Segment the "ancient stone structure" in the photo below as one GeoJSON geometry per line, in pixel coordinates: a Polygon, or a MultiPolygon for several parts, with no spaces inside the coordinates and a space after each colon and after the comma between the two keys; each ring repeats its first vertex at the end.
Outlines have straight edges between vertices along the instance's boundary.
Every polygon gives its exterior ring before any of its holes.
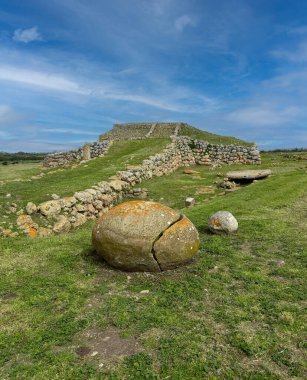
{"type": "Polygon", "coordinates": [[[172,136],[178,136],[180,129],[184,126],[188,126],[188,124],[182,123],[126,123],[124,124],[115,124],[112,129],[112,130],[100,136],[101,139],[105,138],[109,138],[115,140],[127,139],[131,140],[135,139],[156,138],[163,138],[172,136]]]}
{"type": "Polygon", "coordinates": [[[112,143],[113,140],[107,139],[100,142],[95,142],[90,144],[86,144],[78,149],[65,152],[59,152],[47,155],[43,162],[43,166],[52,168],[61,167],[65,167],[70,165],[73,163],[77,163],[83,160],[87,160],[101,156],[105,154],[108,150],[112,143]]]}
{"type": "MultiPolygon", "coordinates": [[[[31,236],[46,236],[52,233],[59,233],[79,226],[89,219],[93,219],[107,211],[124,197],[134,195],[133,186],[153,177],[157,177],[170,174],[180,167],[185,167],[197,164],[207,165],[241,163],[246,164],[257,164],[261,163],[259,151],[254,146],[224,145],[210,144],[206,142],[192,139],[186,136],[176,136],[181,127],[186,125],[182,123],[166,123],[169,127],[167,133],[171,133],[171,143],[159,153],[146,159],[139,165],[127,166],[125,170],[120,171],[108,181],[98,182],[90,188],[77,192],[70,197],[51,200],[38,205],[29,202],[26,208],[28,218],[24,231],[31,231],[31,236]],[[36,214],[41,217],[42,225],[31,222],[31,216],[36,214]]],[[[88,145],[85,149],[81,148],[75,151],[50,155],[46,158],[44,165],[48,167],[64,166],[74,162],[79,162],[88,157],[94,158],[105,154],[113,142],[109,137],[104,140],[88,145]]],[[[154,124],[139,124],[136,129],[148,136],[157,135],[164,125],[154,124]]],[[[121,134],[123,139],[124,130],[121,126],[112,128],[119,132],[116,138],[121,134]]],[[[21,229],[23,224],[19,224],[21,229]]]]}
{"type": "MultiPolygon", "coordinates": [[[[162,152],[143,160],[141,165],[128,166],[126,170],[120,171],[109,182],[103,181],[98,183],[90,188],[83,191],[77,192],[71,197],[50,200],[37,206],[36,211],[37,212],[48,219],[55,219],[57,224],[53,228],[53,232],[59,232],[59,226],[65,225],[65,231],[69,225],[59,216],[64,215],[68,220],[70,228],[76,227],[86,222],[87,219],[95,218],[111,208],[117,202],[127,195],[131,193],[131,188],[135,185],[140,183],[144,180],[170,174],[180,167],[195,165],[195,163],[209,165],[215,162],[238,163],[251,163],[256,164],[260,162],[260,156],[255,147],[249,147],[214,145],[200,142],[184,136],[177,137],[173,136],[173,140],[162,152]]],[[[36,207],[32,204],[27,208],[31,214],[36,207]]]]}
{"type": "Polygon", "coordinates": [[[87,161],[91,159],[92,158],[94,158],[91,155],[91,145],[89,144],[85,144],[83,147],[82,152],[82,156],[83,160],[87,161]]]}
{"type": "Polygon", "coordinates": [[[93,244],[97,251],[111,266],[129,271],[143,271],[158,272],[164,270],[171,269],[188,262],[197,254],[199,246],[199,236],[197,231],[191,221],[177,211],[156,202],[132,201],[120,204],[101,216],[94,227],[92,236],[93,244]]]}
{"type": "Polygon", "coordinates": [[[193,140],[188,137],[177,137],[177,143],[184,161],[191,165],[195,164],[204,165],[212,165],[213,163],[230,164],[238,163],[245,164],[260,164],[261,162],[260,154],[255,145],[252,146],[228,145],[211,144],[207,142],[199,140],[193,140]]]}
{"type": "Polygon", "coordinates": [[[184,123],[128,123],[126,124],[115,124],[110,132],[100,136],[100,142],[95,142],[91,144],[86,144],[82,147],[76,150],[51,154],[46,157],[43,163],[44,167],[64,167],[73,163],[91,159],[105,154],[109,148],[113,140],[127,140],[153,138],[164,138],[169,137],[176,143],[176,147],[180,152],[181,166],[189,166],[197,164],[204,165],[212,165],[212,163],[225,163],[230,164],[234,163],[253,164],[260,163],[260,157],[259,152],[254,145],[251,147],[247,146],[211,144],[205,141],[198,140],[194,140],[186,136],[178,136],[183,127],[189,127],[189,125],[184,123]]]}

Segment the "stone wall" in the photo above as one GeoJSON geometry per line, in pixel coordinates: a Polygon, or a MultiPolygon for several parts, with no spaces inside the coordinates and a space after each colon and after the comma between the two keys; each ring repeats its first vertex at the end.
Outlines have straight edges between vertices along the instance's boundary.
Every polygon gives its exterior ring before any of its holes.
{"type": "Polygon", "coordinates": [[[85,223],[89,219],[93,219],[105,212],[123,197],[130,192],[132,186],[152,177],[170,174],[182,165],[181,155],[176,142],[172,142],[160,153],[150,157],[143,161],[141,165],[129,166],[124,171],[120,171],[108,181],[103,181],[99,182],[90,188],[74,193],[73,196],[50,200],[37,205],[29,202],[26,208],[28,215],[20,215],[17,219],[17,223],[20,229],[33,236],[48,236],[54,233],[66,232],[85,223]],[[41,225],[34,223],[31,214],[39,216],[36,220],[41,220],[41,225]]]}
{"type": "Polygon", "coordinates": [[[86,144],[82,147],[77,149],[66,152],[59,152],[47,155],[43,162],[43,166],[51,168],[60,167],[65,167],[70,165],[75,162],[79,162],[83,160],[87,160],[101,156],[107,152],[112,143],[113,140],[107,139],[100,142],[95,142],[90,144],[86,144]]]}
{"type": "MultiPolygon", "coordinates": [[[[235,163],[260,164],[260,155],[255,146],[247,147],[231,145],[227,146],[210,144],[203,141],[193,140],[187,136],[173,137],[172,141],[162,152],[146,159],[139,165],[127,166],[125,170],[120,171],[108,181],[102,181],[87,189],[75,193],[70,197],[50,200],[37,206],[30,202],[27,206],[27,215],[18,216],[17,223],[20,229],[32,236],[47,236],[54,233],[68,232],[71,228],[80,226],[88,220],[96,218],[122,199],[126,194],[130,194],[133,186],[153,177],[157,177],[170,174],[180,167],[198,164],[209,165],[217,163],[235,163]],[[34,223],[31,217],[32,213],[40,216],[35,220],[41,220],[41,225],[34,223]]],[[[97,148],[97,154],[101,151],[97,148]]],[[[110,146],[106,143],[105,147],[110,146]]]]}
{"type": "Polygon", "coordinates": [[[211,144],[205,141],[197,140],[193,140],[188,137],[177,137],[177,144],[183,158],[182,159],[186,166],[195,164],[204,165],[210,165],[218,163],[221,164],[261,164],[261,159],[260,154],[255,145],[250,146],[230,145],[211,144]]]}

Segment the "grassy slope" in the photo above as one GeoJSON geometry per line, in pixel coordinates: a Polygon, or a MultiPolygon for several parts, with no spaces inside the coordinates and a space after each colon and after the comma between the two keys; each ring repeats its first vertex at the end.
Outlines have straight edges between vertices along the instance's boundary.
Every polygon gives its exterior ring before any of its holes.
{"type": "MultiPolygon", "coordinates": [[[[119,170],[123,170],[127,164],[135,164],[139,163],[150,155],[159,152],[167,144],[168,140],[164,139],[155,139],[148,141],[143,140],[133,141],[117,141],[113,144],[108,153],[105,157],[95,159],[88,162],[75,168],[64,169],[49,173],[43,178],[29,182],[8,183],[0,187],[0,205],[7,201],[6,194],[11,192],[10,202],[15,202],[22,207],[29,201],[37,203],[50,199],[50,195],[54,193],[63,196],[71,195],[76,191],[82,190],[87,188],[102,180],[107,180],[119,170]]],[[[10,165],[10,170],[18,170],[17,165],[10,165]]],[[[11,175],[16,177],[17,173],[11,175]]]]}
{"type": "Polygon", "coordinates": [[[39,174],[41,165],[41,163],[36,161],[25,161],[17,164],[13,164],[9,163],[8,165],[2,165],[0,162],[0,182],[3,181],[10,181],[18,179],[30,179],[32,175],[33,176],[39,174]]]}
{"type": "Polygon", "coordinates": [[[218,135],[201,130],[198,129],[194,127],[190,126],[186,127],[185,125],[180,131],[179,135],[183,135],[190,136],[191,138],[208,141],[209,143],[216,144],[234,144],[248,146],[252,145],[252,143],[246,142],[242,140],[235,138],[236,137],[224,136],[218,135]]]}
{"type": "MultiPolygon", "coordinates": [[[[90,237],[92,222],[66,235],[34,240],[24,238],[2,240],[0,252],[1,260],[0,292],[1,302],[0,327],[0,377],[14,379],[149,379],[304,379],[303,350],[303,332],[305,290],[304,271],[304,258],[306,254],[307,187],[306,162],[276,162],[273,156],[266,154],[264,167],[271,166],[276,175],[227,195],[215,198],[183,211],[195,224],[200,232],[202,244],[200,258],[190,266],[159,274],[123,273],[108,268],[104,263],[97,261],[91,250],[90,237]],[[102,362],[107,369],[108,362],[100,356],[80,358],[76,353],[76,336],[90,326],[95,326],[103,331],[109,326],[116,326],[124,336],[133,335],[143,344],[144,351],[111,366],[107,375],[97,365],[102,362]],[[209,214],[221,209],[228,209],[237,217],[240,227],[237,234],[230,236],[215,236],[206,233],[205,228],[209,214]],[[140,296],[139,292],[147,288],[150,293],[140,296]]],[[[165,184],[165,177],[152,180],[152,197],[156,199],[165,198],[169,204],[180,206],[176,189],[186,180],[193,189],[193,182],[200,180],[185,176],[179,171],[172,176],[172,186],[165,184]]],[[[202,167],[204,180],[210,182],[218,174],[202,167]]]]}

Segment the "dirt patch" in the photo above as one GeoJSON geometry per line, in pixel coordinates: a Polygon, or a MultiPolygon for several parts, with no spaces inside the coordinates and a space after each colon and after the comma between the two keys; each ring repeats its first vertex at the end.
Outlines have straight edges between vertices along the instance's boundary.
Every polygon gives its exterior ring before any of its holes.
{"type": "Polygon", "coordinates": [[[252,253],[252,247],[250,242],[246,241],[245,242],[244,241],[240,247],[240,252],[245,255],[251,255],[252,253]]]}
{"type": "Polygon", "coordinates": [[[96,296],[98,295],[93,295],[87,300],[86,304],[86,308],[89,309],[95,309],[101,306],[103,302],[103,301],[102,297],[96,296]]]}
{"type": "Polygon", "coordinates": [[[114,327],[109,327],[103,331],[96,327],[92,327],[84,331],[77,337],[76,341],[77,345],[74,352],[80,357],[85,358],[94,358],[100,362],[100,365],[105,363],[112,362],[124,357],[130,356],[138,352],[142,351],[142,347],[135,337],[122,338],[120,335],[120,331],[114,327]]]}
{"type": "Polygon", "coordinates": [[[13,292],[7,291],[9,292],[0,293],[0,299],[4,301],[7,300],[15,299],[17,296],[17,294],[13,292]]]}
{"type": "Polygon", "coordinates": [[[83,357],[90,354],[91,353],[91,349],[88,347],[81,346],[77,348],[75,352],[76,352],[76,353],[79,357],[83,357]]]}

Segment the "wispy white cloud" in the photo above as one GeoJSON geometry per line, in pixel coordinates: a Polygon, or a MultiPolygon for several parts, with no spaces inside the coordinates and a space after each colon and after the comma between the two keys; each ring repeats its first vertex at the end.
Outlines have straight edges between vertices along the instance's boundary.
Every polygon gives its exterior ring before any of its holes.
{"type": "Polygon", "coordinates": [[[21,116],[21,115],[16,112],[9,106],[5,104],[0,104],[0,127],[2,126],[7,127],[8,125],[17,121],[20,120],[21,116]]]}
{"type": "Polygon", "coordinates": [[[307,34],[307,26],[305,25],[301,25],[303,26],[291,27],[293,28],[288,28],[287,33],[291,35],[303,35],[307,34]]]}
{"type": "Polygon", "coordinates": [[[197,24],[196,18],[189,15],[182,15],[175,20],[175,28],[180,32],[182,32],[187,26],[195,27],[197,24]]]}
{"type": "MultiPolygon", "coordinates": [[[[140,104],[151,107],[172,112],[186,113],[201,113],[205,110],[215,108],[217,103],[215,99],[192,90],[187,87],[177,85],[156,75],[152,75],[150,79],[146,78],[146,86],[139,86],[134,83],[130,84],[128,80],[130,72],[126,73],[126,83],[123,79],[122,75],[118,77],[117,72],[103,74],[101,78],[94,80],[86,75],[81,76],[77,79],[70,75],[65,73],[58,73],[51,63],[41,62],[41,70],[29,68],[15,64],[0,65],[0,81],[11,82],[18,86],[22,86],[26,85],[33,91],[45,91],[49,94],[51,90],[64,93],[71,93],[84,98],[84,101],[96,99],[98,101],[103,101],[112,100],[129,103],[140,104]]],[[[65,98],[69,101],[77,102],[79,101],[75,98],[65,98]]],[[[31,56],[27,54],[28,60],[31,61],[31,56]]],[[[35,62],[37,67],[39,61],[36,58],[35,62]]],[[[94,71],[99,70],[97,67],[92,67],[94,71]]],[[[133,73],[137,76],[137,72],[133,73]]]]}
{"type": "Polygon", "coordinates": [[[293,62],[307,62],[307,40],[299,43],[299,44],[296,48],[286,49],[279,49],[271,51],[272,56],[276,57],[277,58],[283,58],[293,62]]]}
{"type": "Polygon", "coordinates": [[[286,72],[275,76],[262,82],[265,89],[276,89],[280,91],[283,89],[283,91],[287,90],[291,90],[296,91],[297,94],[303,92],[307,95],[307,88],[305,84],[307,80],[307,69],[298,69],[294,70],[289,70],[286,72]]]}
{"type": "Polygon", "coordinates": [[[85,90],[80,88],[80,85],[74,81],[67,78],[61,75],[54,74],[43,72],[36,71],[32,70],[23,69],[19,67],[4,66],[0,66],[0,80],[16,82],[22,84],[30,85],[48,89],[53,90],[76,93],[81,94],[86,94],[85,90]]]}
{"type": "Polygon", "coordinates": [[[42,36],[39,32],[36,26],[31,28],[25,29],[17,29],[14,31],[13,40],[17,42],[27,43],[35,41],[40,41],[42,40],[42,36]]]}
{"type": "Polygon", "coordinates": [[[95,132],[83,130],[74,129],[62,128],[42,128],[41,127],[40,132],[56,133],[60,133],[72,135],[98,136],[100,134],[97,132],[95,132]]]}
{"type": "Polygon", "coordinates": [[[237,110],[228,114],[225,118],[230,121],[246,125],[247,126],[271,126],[280,125],[295,119],[302,115],[302,110],[298,107],[290,107],[283,109],[278,109],[273,106],[265,105],[260,105],[257,107],[250,107],[237,110]]]}

